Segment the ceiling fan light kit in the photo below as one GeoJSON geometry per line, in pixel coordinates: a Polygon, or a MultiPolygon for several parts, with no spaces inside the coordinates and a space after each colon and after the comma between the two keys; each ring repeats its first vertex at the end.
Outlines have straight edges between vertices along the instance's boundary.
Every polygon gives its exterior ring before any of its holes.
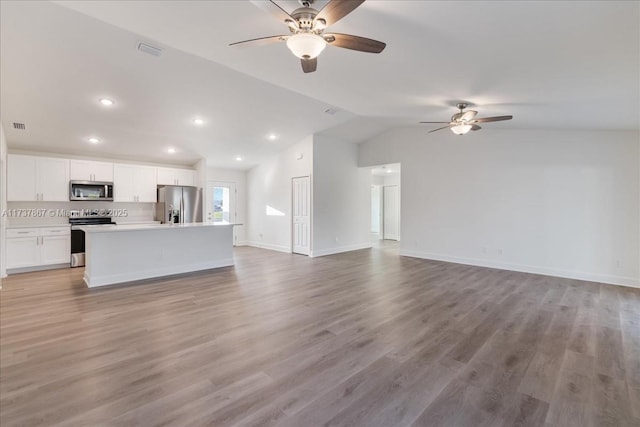
{"type": "Polygon", "coordinates": [[[298,33],[288,38],[286,44],[293,54],[299,58],[304,59],[311,59],[315,58],[325,49],[327,42],[321,37],[312,33],[298,33]]]}
{"type": "Polygon", "coordinates": [[[454,134],[459,135],[463,135],[467,133],[472,129],[472,125],[466,124],[459,124],[451,127],[451,130],[454,134]]]}
{"type": "Polygon", "coordinates": [[[253,4],[270,13],[286,25],[291,35],[285,35],[264,37],[233,43],[229,46],[248,45],[261,45],[284,41],[294,55],[300,58],[303,72],[308,73],[316,71],[317,65],[317,58],[328,44],[338,47],[362,52],[379,53],[386,47],[385,43],[375,40],[353,35],[336,33],[330,34],[324,34],[325,29],[346,16],[362,4],[366,0],[331,0],[319,11],[313,8],[314,0],[298,0],[301,6],[290,14],[283,9],[273,0],[250,0],[253,4]]]}

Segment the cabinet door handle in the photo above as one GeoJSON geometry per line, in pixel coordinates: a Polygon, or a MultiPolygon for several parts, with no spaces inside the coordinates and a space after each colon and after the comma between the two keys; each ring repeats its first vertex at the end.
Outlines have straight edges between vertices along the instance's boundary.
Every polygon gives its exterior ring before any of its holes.
{"type": "Polygon", "coordinates": [[[30,232],[26,231],[19,231],[18,234],[27,234],[30,232]]]}

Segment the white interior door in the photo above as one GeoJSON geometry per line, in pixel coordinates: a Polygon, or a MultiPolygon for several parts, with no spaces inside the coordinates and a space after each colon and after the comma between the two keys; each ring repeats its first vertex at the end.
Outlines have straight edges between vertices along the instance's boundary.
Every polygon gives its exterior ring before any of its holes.
{"type": "MultiPolygon", "coordinates": [[[[207,184],[205,200],[206,206],[205,220],[207,223],[220,224],[232,224],[236,223],[236,184],[233,182],[222,182],[208,181],[207,184]]],[[[234,246],[237,239],[235,227],[234,228],[233,236],[234,246]]]]}
{"type": "Polygon", "coordinates": [[[398,186],[383,186],[383,238],[390,240],[400,240],[399,220],[400,212],[398,186]]]}
{"type": "Polygon", "coordinates": [[[300,254],[309,255],[310,251],[310,177],[300,177],[292,179],[293,223],[293,252],[300,254]]]}

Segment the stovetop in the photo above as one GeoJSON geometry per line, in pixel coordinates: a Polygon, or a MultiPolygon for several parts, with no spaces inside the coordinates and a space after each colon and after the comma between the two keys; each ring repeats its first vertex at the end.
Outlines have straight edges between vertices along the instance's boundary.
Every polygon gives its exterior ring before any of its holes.
{"type": "Polygon", "coordinates": [[[89,217],[79,217],[69,218],[69,223],[72,225],[116,225],[116,223],[112,221],[112,217],[106,217],[93,216],[89,217]]]}

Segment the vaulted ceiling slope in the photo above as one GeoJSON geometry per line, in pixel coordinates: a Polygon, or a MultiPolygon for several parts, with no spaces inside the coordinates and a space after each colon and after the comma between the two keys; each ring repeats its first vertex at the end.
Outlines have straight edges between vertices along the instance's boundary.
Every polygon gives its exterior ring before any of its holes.
{"type": "MultiPolygon", "coordinates": [[[[309,134],[322,131],[356,142],[387,128],[427,120],[448,120],[457,101],[471,102],[487,116],[514,114],[513,121],[493,124],[492,128],[547,129],[638,129],[640,125],[640,2],[556,1],[550,2],[369,0],[330,29],[336,32],[351,33],[387,42],[387,47],[379,56],[329,47],[320,56],[316,73],[302,74],[299,62],[283,43],[246,49],[229,47],[229,43],[252,38],[286,33],[286,27],[247,0],[215,1],[58,1],[56,5],[28,1],[26,6],[2,1],[2,120],[9,121],[4,112],[48,120],[45,134],[71,143],[101,125],[122,144],[115,149],[133,156],[148,156],[154,147],[182,141],[184,161],[203,155],[214,164],[226,165],[234,155],[252,153],[245,167],[309,134]],[[85,105],[108,90],[123,102],[107,119],[85,105]],[[138,39],[166,48],[161,58],[147,57],[134,49],[138,39]],[[186,124],[192,114],[206,115],[209,121],[206,128],[194,129],[186,124]],[[273,132],[283,136],[273,144],[264,140],[265,134],[273,132]],[[323,113],[330,105],[342,110],[333,117],[323,113]]],[[[289,13],[299,6],[295,0],[277,1],[289,13]]],[[[18,136],[7,134],[9,143],[15,146],[18,136]]],[[[317,0],[314,7],[321,8],[327,0],[317,0]]],[[[38,135],[27,143],[34,144],[45,135],[38,135]]]]}

